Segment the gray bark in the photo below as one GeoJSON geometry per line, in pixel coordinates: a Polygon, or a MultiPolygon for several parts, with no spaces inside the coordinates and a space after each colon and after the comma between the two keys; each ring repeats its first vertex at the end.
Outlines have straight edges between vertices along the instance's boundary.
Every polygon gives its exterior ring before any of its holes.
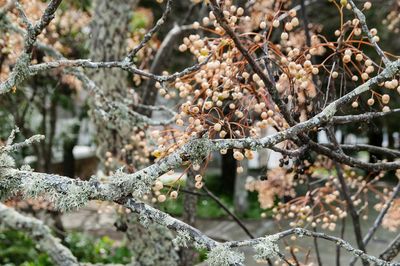
{"type": "MultiPolygon", "coordinates": [[[[98,61],[116,61],[120,60],[126,56],[126,45],[125,41],[127,37],[129,21],[131,17],[132,11],[139,1],[137,0],[119,0],[115,1],[101,0],[97,0],[96,5],[95,12],[93,17],[91,39],[90,45],[91,51],[91,59],[98,61]]],[[[132,265],[176,265],[179,259],[172,243],[172,234],[162,226],[153,224],[147,228],[140,224],[141,215],[133,214],[127,214],[122,216],[119,222],[125,224],[129,245],[133,252],[132,265]]],[[[137,125],[108,126],[113,122],[106,122],[100,113],[95,111],[97,107],[95,101],[100,99],[95,99],[91,104],[91,117],[97,128],[96,136],[98,145],[98,149],[97,153],[102,162],[105,162],[105,154],[108,150],[115,156],[120,156],[120,152],[130,137],[133,132],[132,128],[137,125]]],[[[133,99],[129,99],[128,88],[129,86],[127,73],[120,69],[98,69],[92,75],[93,80],[102,90],[103,97],[108,100],[122,103],[133,99]]],[[[116,170],[111,168],[107,170],[116,170]]]]}
{"type": "MultiPolygon", "coordinates": [[[[126,52],[126,45],[125,41],[128,30],[129,21],[132,15],[131,11],[138,4],[139,0],[119,0],[115,1],[99,0],[95,2],[96,6],[94,11],[91,30],[90,49],[90,58],[97,61],[110,61],[122,59],[126,52]]],[[[127,73],[119,69],[97,69],[92,75],[92,79],[102,90],[104,97],[111,101],[122,102],[125,97],[128,86],[127,73]]],[[[98,145],[98,158],[103,159],[105,152],[110,151],[115,154],[120,151],[124,143],[124,136],[121,136],[102,119],[101,115],[95,112],[94,100],[92,101],[90,111],[92,120],[98,129],[103,129],[96,132],[96,138],[98,145]]]]}
{"type": "MultiPolygon", "coordinates": [[[[183,214],[182,221],[192,226],[195,226],[197,206],[197,196],[189,193],[184,194],[184,199],[183,214]]],[[[194,265],[197,259],[196,254],[198,253],[192,247],[181,248],[181,261],[180,266],[187,266],[194,265]]],[[[195,182],[194,178],[195,174],[193,171],[189,171],[187,177],[185,189],[192,192],[196,190],[195,187],[195,182]]]]}

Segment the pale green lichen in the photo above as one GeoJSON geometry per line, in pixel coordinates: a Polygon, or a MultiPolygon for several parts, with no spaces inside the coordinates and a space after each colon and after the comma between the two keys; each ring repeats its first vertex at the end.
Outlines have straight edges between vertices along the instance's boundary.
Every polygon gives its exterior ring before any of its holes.
{"type": "Polygon", "coordinates": [[[194,244],[195,249],[199,250],[199,251],[207,248],[207,245],[201,241],[195,241],[194,244]]]}
{"type": "Polygon", "coordinates": [[[0,153],[0,174],[1,172],[1,168],[14,168],[15,166],[15,161],[12,157],[5,153],[0,153]]]}
{"type": "Polygon", "coordinates": [[[67,197],[63,194],[59,195],[60,197],[55,202],[55,207],[58,209],[63,211],[68,210],[80,208],[88,203],[91,192],[91,191],[88,187],[84,186],[78,186],[73,184],[69,185],[67,191],[67,197]]]}
{"type": "Polygon", "coordinates": [[[177,233],[176,237],[173,240],[173,244],[178,247],[187,247],[189,242],[191,238],[189,232],[185,230],[178,230],[177,233]]]}
{"type": "Polygon", "coordinates": [[[279,238],[279,236],[277,235],[272,235],[264,237],[260,241],[260,242],[253,246],[254,249],[256,253],[257,254],[253,257],[257,260],[265,260],[270,259],[278,255],[279,251],[279,248],[276,242],[279,238]]]}
{"type": "Polygon", "coordinates": [[[20,168],[21,171],[33,172],[34,169],[30,167],[32,166],[28,165],[22,165],[20,168]]]}
{"type": "Polygon", "coordinates": [[[5,153],[0,153],[0,200],[6,199],[10,196],[14,195],[18,187],[18,180],[10,177],[12,170],[13,167],[15,167],[15,162],[13,158],[7,154],[5,153]]]}
{"type": "Polygon", "coordinates": [[[2,174],[6,174],[7,177],[7,174],[7,173],[2,172],[4,173],[1,173],[2,170],[0,169],[0,200],[3,200],[8,198],[16,194],[18,190],[19,186],[19,184],[18,179],[8,177],[3,178],[2,174]]]}
{"type": "Polygon", "coordinates": [[[39,173],[38,175],[33,175],[28,178],[24,178],[22,183],[20,187],[22,192],[24,196],[28,198],[32,198],[43,197],[53,203],[55,208],[62,211],[65,211],[79,208],[87,204],[88,201],[91,194],[91,190],[88,184],[82,185],[78,185],[72,182],[68,184],[63,184],[62,190],[57,190],[57,184],[53,183],[49,183],[46,178],[41,178],[39,173]]]}
{"type": "Polygon", "coordinates": [[[211,249],[211,251],[207,254],[207,258],[206,262],[211,266],[222,266],[239,265],[243,265],[244,259],[244,254],[239,252],[232,251],[232,250],[229,246],[222,244],[218,244],[217,246],[211,249]]]}
{"type": "Polygon", "coordinates": [[[13,71],[8,79],[4,82],[0,88],[0,94],[3,93],[9,92],[13,87],[17,86],[30,76],[30,71],[29,67],[30,61],[30,54],[26,53],[22,53],[24,54],[21,54],[17,61],[13,70],[13,71]]]}
{"type": "Polygon", "coordinates": [[[184,152],[188,157],[189,160],[194,163],[201,163],[206,156],[208,156],[209,152],[213,149],[213,144],[206,134],[205,136],[201,138],[197,139],[193,139],[186,144],[184,152]]]}
{"type": "Polygon", "coordinates": [[[12,145],[12,144],[14,141],[16,134],[20,132],[20,129],[17,127],[15,127],[11,132],[7,140],[5,147],[12,145]]]}
{"type": "Polygon", "coordinates": [[[151,221],[147,216],[141,215],[139,217],[139,223],[145,228],[149,228],[150,224],[151,226],[151,221]]]}

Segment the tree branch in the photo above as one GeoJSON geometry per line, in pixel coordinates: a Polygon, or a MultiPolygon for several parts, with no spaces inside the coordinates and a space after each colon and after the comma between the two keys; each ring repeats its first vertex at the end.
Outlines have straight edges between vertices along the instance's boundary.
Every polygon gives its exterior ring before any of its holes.
{"type": "Polygon", "coordinates": [[[39,244],[38,246],[40,250],[48,254],[55,264],[63,266],[74,266],[79,265],[77,259],[73,255],[69,249],[62,245],[60,239],[52,236],[51,231],[42,221],[22,215],[13,209],[8,207],[0,202],[0,225],[4,226],[7,228],[15,230],[24,232],[31,238],[39,244]]]}
{"type": "Polygon", "coordinates": [[[355,15],[359,20],[361,25],[361,27],[365,35],[367,35],[368,39],[373,46],[379,56],[386,66],[390,65],[390,61],[386,56],[374,38],[369,30],[366,22],[366,18],[365,16],[360,9],[359,10],[353,1],[354,0],[348,0],[348,1],[352,8],[355,15]]]}

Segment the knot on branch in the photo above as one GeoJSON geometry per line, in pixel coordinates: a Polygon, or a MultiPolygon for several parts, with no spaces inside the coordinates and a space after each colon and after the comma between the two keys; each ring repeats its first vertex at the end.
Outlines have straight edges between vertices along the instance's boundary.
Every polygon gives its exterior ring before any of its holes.
{"type": "Polygon", "coordinates": [[[400,69],[400,60],[396,60],[398,61],[391,62],[382,73],[384,78],[387,79],[393,78],[399,71],[400,69]]]}
{"type": "Polygon", "coordinates": [[[295,228],[294,231],[294,233],[300,237],[301,238],[305,236],[306,235],[310,235],[302,228],[295,228]]]}
{"type": "Polygon", "coordinates": [[[181,155],[182,160],[186,161],[190,161],[194,163],[200,163],[209,153],[212,149],[213,144],[211,140],[210,139],[209,140],[207,135],[205,135],[201,138],[193,139],[185,145],[183,151],[181,155]]]}
{"type": "Polygon", "coordinates": [[[29,54],[27,53],[23,53],[17,61],[14,69],[15,77],[15,85],[17,85],[29,77],[30,73],[29,65],[30,63],[31,58],[29,54]]]}
{"type": "Polygon", "coordinates": [[[139,198],[146,194],[150,192],[151,186],[154,182],[153,178],[153,174],[145,171],[140,172],[133,174],[129,174],[124,172],[122,167],[113,174],[111,179],[112,183],[111,184],[114,189],[110,193],[111,198],[117,198],[131,194],[136,197],[139,198]]]}

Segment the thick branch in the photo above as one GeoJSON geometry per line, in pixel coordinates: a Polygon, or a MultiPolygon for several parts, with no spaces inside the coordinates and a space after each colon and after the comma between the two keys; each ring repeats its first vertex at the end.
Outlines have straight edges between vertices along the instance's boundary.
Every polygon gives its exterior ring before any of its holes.
{"type": "Polygon", "coordinates": [[[69,249],[62,245],[60,239],[52,236],[51,231],[43,222],[37,219],[29,217],[22,215],[13,209],[8,207],[0,202],[0,225],[4,226],[7,228],[15,230],[24,232],[35,241],[39,244],[38,246],[40,250],[48,254],[57,265],[66,266],[75,266],[80,264],[78,262],[69,249]]]}

